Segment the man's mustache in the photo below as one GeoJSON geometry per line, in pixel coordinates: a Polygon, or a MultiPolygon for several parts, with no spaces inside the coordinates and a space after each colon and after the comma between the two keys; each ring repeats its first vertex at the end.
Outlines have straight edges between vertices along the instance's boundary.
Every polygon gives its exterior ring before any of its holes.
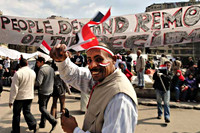
{"type": "Polygon", "coordinates": [[[103,70],[103,68],[98,68],[97,67],[90,69],[91,73],[93,71],[98,71],[102,72],[103,70]]]}

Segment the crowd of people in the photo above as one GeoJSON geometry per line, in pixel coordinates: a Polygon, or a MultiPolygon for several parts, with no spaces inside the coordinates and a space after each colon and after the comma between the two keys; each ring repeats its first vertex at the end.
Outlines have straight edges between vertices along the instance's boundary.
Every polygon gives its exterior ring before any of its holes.
{"type": "Polygon", "coordinates": [[[68,91],[67,85],[63,82],[58,73],[53,66],[46,63],[45,58],[39,56],[36,60],[36,67],[35,71],[28,67],[28,61],[22,57],[19,61],[19,68],[15,73],[12,79],[9,101],[9,105],[10,109],[13,105],[13,109],[12,132],[15,133],[20,133],[20,113],[22,109],[24,116],[24,117],[29,128],[29,130],[33,130],[34,133],[38,132],[39,127],[40,128],[45,128],[46,122],[47,119],[52,126],[52,128],[50,132],[53,131],[57,124],[56,116],[57,112],[57,100],[59,97],[61,107],[59,112],[61,112],[62,113],[65,107],[65,93],[67,89],[68,91]],[[31,108],[31,104],[34,97],[35,88],[37,89],[38,93],[38,99],[39,109],[41,113],[41,117],[40,121],[39,126],[38,126],[36,121],[30,110],[31,108]],[[53,98],[53,103],[51,109],[51,114],[47,109],[47,107],[49,100],[52,96],[53,98]]]}
{"type": "Polygon", "coordinates": [[[65,92],[71,93],[68,87],[72,87],[81,91],[81,96],[82,100],[81,111],[86,114],[83,126],[83,129],[79,128],[75,119],[72,115],[68,118],[63,115],[61,117],[61,123],[62,127],[65,132],[102,132],[115,132],[115,130],[119,130],[123,132],[134,132],[138,117],[137,103],[137,99],[135,91],[131,82],[133,76],[137,76],[138,82],[137,86],[140,90],[145,88],[145,83],[144,74],[150,75],[150,76],[154,82],[153,87],[155,88],[158,112],[157,118],[161,119],[162,113],[162,101],[164,101],[164,114],[165,122],[170,122],[170,109],[169,105],[171,92],[175,93],[175,101],[178,102],[182,101],[195,102],[200,86],[200,61],[198,61],[197,66],[191,57],[188,58],[188,63],[184,69],[180,58],[173,59],[169,59],[163,54],[157,63],[150,59],[145,59],[142,55],[142,51],[137,49],[137,57],[134,61],[131,55],[131,51],[128,51],[126,55],[114,54],[111,50],[110,46],[100,42],[99,45],[91,48],[87,49],[86,54],[82,54],[78,51],[74,56],[70,51],[65,52],[66,46],[63,44],[59,44],[53,47],[50,53],[50,55],[53,60],[50,64],[44,58],[39,56],[36,60],[36,63],[34,71],[28,67],[28,61],[22,57],[19,60],[16,69],[11,69],[11,60],[7,57],[0,65],[0,94],[2,93],[4,81],[2,79],[12,76],[12,79],[9,102],[9,107],[13,107],[12,133],[20,133],[20,112],[22,110],[29,129],[36,133],[39,128],[45,128],[47,119],[52,126],[52,132],[58,123],[56,119],[58,113],[65,113],[65,92]],[[35,90],[38,90],[38,99],[39,109],[41,113],[41,119],[38,127],[36,120],[30,110],[35,90]],[[48,102],[51,97],[53,97],[53,101],[50,112],[47,109],[48,102]],[[59,98],[60,104],[60,111],[57,111],[57,102],[59,98]],[[113,128],[118,124],[118,128],[113,128]],[[123,124],[125,122],[128,124],[123,124]]]}
{"type": "Polygon", "coordinates": [[[156,60],[151,59],[153,58],[145,59],[141,56],[141,50],[137,50],[137,59],[133,60],[129,52],[125,55],[116,54],[116,58],[117,58],[115,66],[121,68],[129,80],[130,80],[133,75],[137,76],[138,82],[137,86],[141,89],[145,88],[144,74],[146,74],[155,81],[153,78],[153,74],[158,70],[159,70],[159,66],[165,64],[165,62],[169,62],[171,64],[170,68],[170,72],[172,72],[172,76],[170,80],[169,88],[171,92],[175,93],[175,99],[171,99],[176,101],[177,102],[184,101],[192,102],[196,102],[196,97],[198,93],[198,91],[200,87],[200,80],[199,82],[200,76],[200,61],[198,61],[196,66],[195,64],[196,64],[193,60],[192,57],[188,57],[188,63],[183,66],[181,61],[179,57],[177,57],[173,59],[169,59],[163,54],[162,54],[160,59],[156,60]]]}

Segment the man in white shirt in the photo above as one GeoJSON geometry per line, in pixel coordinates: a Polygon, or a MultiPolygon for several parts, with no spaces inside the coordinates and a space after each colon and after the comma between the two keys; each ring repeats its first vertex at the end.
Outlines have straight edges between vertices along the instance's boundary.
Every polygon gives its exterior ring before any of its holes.
{"type": "Polygon", "coordinates": [[[22,108],[23,110],[24,117],[28,125],[29,129],[29,130],[33,130],[34,133],[36,133],[38,129],[36,120],[30,111],[32,100],[34,97],[34,84],[36,76],[35,72],[27,66],[28,64],[27,60],[25,59],[21,59],[20,62],[20,69],[14,74],[11,86],[9,102],[9,107],[11,108],[13,104],[13,112],[12,131],[14,133],[20,133],[20,115],[22,108]]]}
{"type": "Polygon", "coordinates": [[[87,61],[89,69],[77,67],[76,65],[71,62],[66,51],[66,45],[62,44],[59,44],[53,47],[49,55],[55,60],[59,70],[61,78],[67,83],[80,90],[90,94],[90,100],[89,98],[88,108],[85,117],[84,123],[82,129],[79,128],[75,119],[72,115],[68,118],[62,115],[61,120],[61,124],[64,131],[68,133],[78,133],[91,132],[114,133],[118,132],[129,133],[133,133],[136,125],[138,116],[137,107],[137,99],[136,94],[130,82],[126,77],[119,69],[115,69],[115,60],[113,52],[109,49],[107,45],[103,43],[99,43],[99,45],[91,47],[87,51],[87,61]]]}

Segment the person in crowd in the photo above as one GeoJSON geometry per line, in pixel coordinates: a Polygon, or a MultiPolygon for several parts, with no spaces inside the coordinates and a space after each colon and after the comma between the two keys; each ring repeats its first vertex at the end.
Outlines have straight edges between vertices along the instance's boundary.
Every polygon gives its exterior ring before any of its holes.
{"type": "Polygon", "coordinates": [[[55,119],[56,118],[57,118],[57,101],[59,98],[60,104],[60,112],[64,112],[65,106],[65,95],[67,87],[67,86],[61,78],[60,79],[59,72],[57,71],[55,71],[54,82],[54,89],[52,94],[53,98],[53,102],[51,108],[51,115],[53,115],[55,119]]]}
{"type": "Polygon", "coordinates": [[[186,99],[190,102],[191,101],[192,102],[196,102],[195,99],[197,95],[198,91],[196,84],[196,80],[193,75],[192,73],[188,75],[190,76],[186,77],[185,86],[186,87],[188,87],[187,92],[187,98],[186,99]]]}
{"type": "MultiPolygon", "coordinates": [[[[79,60],[84,63],[82,64],[84,65],[78,65],[80,67],[87,67],[87,63],[86,65],[87,61],[87,57],[85,54],[85,57],[81,55],[79,51],[75,53],[78,54],[73,57],[72,56],[71,52],[68,52],[68,55],[71,61],[75,63],[77,66],[76,59],[77,61],[77,57],[81,57],[80,58],[79,60]]],[[[89,95],[88,94],[83,92],[82,90],[81,93],[81,97],[80,110],[82,114],[85,114],[87,104],[89,99],[89,95]]],[[[72,86],[71,87],[72,89],[76,89],[72,86]]]]}
{"type": "Polygon", "coordinates": [[[190,66],[192,67],[189,67],[186,71],[184,76],[186,77],[190,77],[188,76],[192,73],[195,78],[196,76],[196,71],[194,67],[195,66],[190,66]]]}
{"type": "Polygon", "coordinates": [[[141,53],[141,50],[137,50],[137,54],[136,69],[138,81],[138,85],[140,89],[143,89],[145,85],[144,77],[145,67],[145,60],[141,55],[142,51],[141,53]]]}
{"type": "Polygon", "coordinates": [[[200,90],[200,60],[198,60],[197,66],[196,79],[196,85],[198,90],[200,90]]]}
{"type": "Polygon", "coordinates": [[[174,73],[178,70],[180,70],[182,65],[182,62],[181,62],[179,57],[175,57],[177,58],[173,61],[172,68],[174,73]]]}
{"type": "Polygon", "coordinates": [[[173,75],[171,71],[171,62],[167,61],[164,63],[167,67],[167,69],[163,70],[158,70],[154,73],[153,78],[154,82],[153,87],[154,87],[156,91],[157,107],[157,111],[158,115],[157,118],[160,119],[161,119],[163,113],[162,108],[162,100],[164,103],[164,114],[165,122],[169,123],[170,121],[170,108],[169,104],[170,100],[170,88],[171,80],[173,75]]]}
{"type": "Polygon", "coordinates": [[[172,81],[172,85],[171,85],[173,89],[171,90],[175,90],[175,100],[176,102],[180,102],[180,98],[182,101],[185,101],[187,87],[185,87],[185,78],[182,74],[181,70],[177,70],[173,77],[172,81]]]}
{"type": "Polygon", "coordinates": [[[188,61],[187,68],[189,68],[194,66],[194,62],[192,57],[188,57],[188,61]]]}
{"type": "Polygon", "coordinates": [[[121,55],[122,57],[122,61],[123,61],[127,62],[126,61],[125,55],[121,55]]]}
{"type": "Polygon", "coordinates": [[[0,64],[0,97],[3,90],[3,79],[4,71],[3,66],[4,65],[0,64]]]}
{"type": "Polygon", "coordinates": [[[132,69],[132,59],[133,61],[131,54],[130,56],[131,52],[132,51],[127,51],[127,55],[125,59],[126,61],[127,68],[131,73],[132,69]]]}
{"type": "Polygon", "coordinates": [[[5,57],[7,58],[3,61],[4,67],[4,68],[10,70],[10,61],[9,57],[5,57]]]}
{"type": "Polygon", "coordinates": [[[151,67],[151,62],[150,64],[149,60],[146,61],[145,70],[152,68],[151,67]]]}
{"type": "Polygon", "coordinates": [[[150,75],[150,78],[154,76],[153,75],[155,71],[154,68],[155,70],[155,66],[153,61],[151,60],[153,59],[150,59],[146,61],[145,71],[145,75],[146,73],[149,77],[150,75]]]}
{"type": "Polygon", "coordinates": [[[83,67],[84,59],[84,58],[79,51],[75,53],[77,54],[73,57],[75,58],[73,59],[75,64],[80,67],[83,67]]]}
{"type": "Polygon", "coordinates": [[[166,56],[167,55],[162,54],[160,59],[160,63],[158,64],[162,65],[167,61],[169,61],[166,56]]]}
{"type": "Polygon", "coordinates": [[[90,98],[88,104],[83,126],[83,130],[80,129],[77,124],[76,120],[72,115],[68,118],[62,115],[61,120],[61,124],[64,131],[70,133],[87,132],[91,132],[95,133],[100,132],[108,132],[106,133],[114,132],[133,133],[136,125],[138,116],[137,109],[137,99],[136,94],[131,83],[126,77],[119,69],[115,69],[115,57],[112,51],[110,50],[109,45],[99,42],[98,46],[94,46],[87,49],[87,56],[88,68],[78,67],[72,63],[68,57],[67,51],[65,53],[66,45],[64,44],[59,44],[53,47],[50,52],[50,56],[55,60],[62,79],[67,83],[68,83],[76,88],[81,90],[87,93],[91,92],[90,98]]]}
{"type": "Polygon", "coordinates": [[[155,69],[155,64],[153,60],[154,59],[150,59],[149,61],[151,65],[151,69],[155,69]]]}
{"type": "Polygon", "coordinates": [[[133,70],[135,74],[136,72],[136,60],[133,60],[133,70]]]}
{"type": "Polygon", "coordinates": [[[116,59],[115,68],[119,68],[119,65],[118,65],[121,61],[122,63],[122,57],[119,53],[116,55],[116,59]]]}
{"type": "Polygon", "coordinates": [[[37,65],[39,68],[38,74],[35,85],[38,86],[39,86],[38,93],[39,100],[38,101],[39,105],[39,109],[41,113],[41,118],[39,126],[41,128],[45,128],[46,120],[47,119],[50,123],[52,126],[52,128],[50,132],[54,130],[54,129],[57,124],[57,122],[55,118],[47,111],[47,107],[50,97],[53,92],[54,78],[54,72],[53,68],[46,64],[45,63],[45,59],[42,57],[38,57],[36,61],[37,65]]]}
{"type": "Polygon", "coordinates": [[[5,57],[7,58],[3,61],[4,69],[5,70],[4,73],[3,78],[4,76],[4,85],[6,86],[10,86],[11,84],[11,79],[10,75],[11,77],[10,66],[10,61],[9,57],[5,57]]]}
{"type": "Polygon", "coordinates": [[[20,133],[20,118],[21,110],[23,110],[24,117],[27,124],[29,128],[29,130],[33,130],[34,133],[36,133],[38,130],[36,119],[35,119],[30,110],[32,101],[34,97],[34,86],[36,75],[34,71],[28,67],[28,63],[26,59],[21,59],[20,62],[20,68],[14,75],[12,81],[10,93],[9,102],[9,107],[11,108],[13,104],[13,113],[12,128],[12,132],[15,133],[20,133]]]}
{"type": "Polygon", "coordinates": [[[128,69],[127,70],[126,63],[125,62],[119,62],[119,65],[118,63],[120,70],[121,68],[121,71],[125,74],[127,78],[131,81],[131,79],[133,75],[128,69]]]}

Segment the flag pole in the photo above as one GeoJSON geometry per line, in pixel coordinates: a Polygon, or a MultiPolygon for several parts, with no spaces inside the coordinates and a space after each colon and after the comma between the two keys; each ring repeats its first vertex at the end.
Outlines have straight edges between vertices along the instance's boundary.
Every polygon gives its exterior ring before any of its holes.
{"type": "Polygon", "coordinates": [[[161,77],[162,76],[158,74],[158,76],[160,80],[165,92],[167,92],[166,88],[161,77]]]}

